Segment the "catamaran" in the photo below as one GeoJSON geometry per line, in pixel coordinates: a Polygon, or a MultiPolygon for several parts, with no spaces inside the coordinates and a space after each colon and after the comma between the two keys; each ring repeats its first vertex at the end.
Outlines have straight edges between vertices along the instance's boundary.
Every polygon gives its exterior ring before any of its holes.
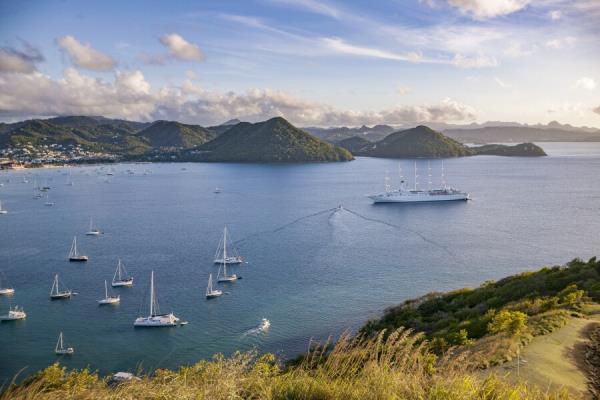
{"type": "Polygon", "coordinates": [[[108,293],[107,282],[105,279],[105,298],[98,300],[99,305],[105,305],[118,304],[120,301],[120,297],[119,295],[115,296],[109,296],[108,293]]]}
{"type": "Polygon", "coordinates": [[[93,221],[93,217],[90,217],[90,220],[89,229],[86,233],[86,235],[91,236],[97,236],[101,234],[102,232],[95,226],[93,221]]]}
{"type": "Polygon", "coordinates": [[[8,212],[8,211],[2,208],[2,204],[0,200],[0,214],[7,214],[8,212]]]}
{"type": "Polygon", "coordinates": [[[206,292],[206,298],[208,299],[218,297],[222,295],[224,293],[220,290],[216,289],[213,288],[212,279],[212,274],[209,274],[209,278],[207,287],[206,292]]]}
{"type": "Polygon", "coordinates": [[[236,254],[234,255],[227,256],[227,238],[228,230],[226,226],[224,228],[223,235],[219,243],[215,256],[214,263],[217,264],[240,264],[244,261],[242,257],[236,254]]]}
{"type": "Polygon", "coordinates": [[[64,333],[60,332],[59,337],[57,343],[55,347],[55,353],[58,355],[70,355],[74,353],[74,348],[72,347],[64,347],[63,338],[63,334],[64,333]]]}
{"type": "Polygon", "coordinates": [[[113,287],[121,287],[125,286],[128,287],[133,286],[133,277],[128,277],[123,264],[122,263],[120,258],[118,261],[117,268],[113,277],[111,285],[113,287]]]}
{"type": "Polygon", "coordinates": [[[72,262],[84,262],[88,261],[88,256],[84,255],[79,255],[78,252],[77,247],[76,236],[75,236],[72,243],[71,249],[69,253],[68,259],[72,262]]]}
{"type": "Polygon", "coordinates": [[[60,284],[58,276],[56,273],[50,293],[50,297],[52,301],[53,300],[70,299],[72,295],[73,294],[71,290],[66,288],[64,290],[60,290],[60,284]]]}
{"type": "Polygon", "coordinates": [[[23,308],[19,309],[19,308],[20,307],[16,306],[14,308],[10,307],[9,308],[8,314],[0,316],[0,321],[11,321],[16,320],[25,319],[27,315],[24,311],[23,308]]]}
{"type": "Polygon", "coordinates": [[[170,327],[175,326],[181,321],[172,312],[168,314],[160,314],[154,288],[154,271],[151,272],[150,291],[150,315],[146,317],[138,317],[134,322],[134,327],[170,327]]]}
{"type": "Polygon", "coordinates": [[[400,175],[401,182],[400,186],[397,190],[392,190],[389,184],[389,178],[386,177],[385,193],[368,196],[376,203],[401,203],[424,202],[449,201],[464,201],[469,200],[470,195],[466,193],[446,185],[445,181],[443,161],[442,162],[442,186],[439,188],[431,188],[431,173],[429,172],[428,190],[423,190],[418,188],[418,179],[416,161],[414,167],[414,189],[407,189],[405,179],[400,175]]]}

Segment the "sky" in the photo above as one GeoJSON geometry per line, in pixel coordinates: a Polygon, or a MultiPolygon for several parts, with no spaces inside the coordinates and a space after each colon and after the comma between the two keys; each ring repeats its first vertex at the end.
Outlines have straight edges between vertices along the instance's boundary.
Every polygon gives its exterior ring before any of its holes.
{"type": "Polygon", "coordinates": [[[408,125],[425,122],[464,123],[492,121],[512,121],[530,124],[554,121],[580,126],[600,127],[600,0],[332,0],[98,1],[0,1],[0,120],[8,122],[29,118],[62,115],[94,115],[144,121],[164,119],[204,125],[218,124],[233,118],[254,122],[281,115],[299,126],[352,126],[380,124],[408,125]]]}

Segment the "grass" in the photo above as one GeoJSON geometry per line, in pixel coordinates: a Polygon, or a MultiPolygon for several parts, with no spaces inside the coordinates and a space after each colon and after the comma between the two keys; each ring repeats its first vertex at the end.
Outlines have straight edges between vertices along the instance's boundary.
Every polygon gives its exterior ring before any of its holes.
{"type": "Polygon", "coordinates": [[[481,378],[471,369],[467,357],[437,357],[430,352],[422,335],[399,329],[388,335],[380,334],[374,337],[344,335],[333,345],[315,346],[299,365],[287,368],[280,365],[272,354],[258,356],[254,353],[237,353],[228,358],[218,355],[210,361],[202,361],[194,365],[176,370],[158,370],[139,381],[134,381],[115,386],[109,385],[108,381],[87,370],[69,371],[55,364],[33,376],[20,385],[11,387],[0,396],[0,400],[41,399],[257,399],[281,400],[306,399],[323,400],[332,399],[396,399],[465,400],[469,399],[492,400],[538,399],[553,400],[574,398],[564,391],[543,391],[522,383],[514,384],[494,375],[481,378]]]}

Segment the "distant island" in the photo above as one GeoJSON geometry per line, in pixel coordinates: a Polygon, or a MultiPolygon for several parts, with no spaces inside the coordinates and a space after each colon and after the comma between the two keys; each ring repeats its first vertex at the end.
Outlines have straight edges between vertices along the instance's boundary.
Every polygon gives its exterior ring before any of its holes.
{"type": "Polygon", "coordinates": [[[501,145],[497,144],[477,147],[468,147],[445,135],[426,126],[421,125],[413,128],[392,133],[377,142],[371,142],[362,137],[353,137],[341,140],[337,144],[351,151],[354,155],[361,156],[393,158],[434,158],[457,157],[480,155],[514,156],[527,157],[546,156],[546,153],[538,146],[531,143],[525,143],[514,146],[501,145]]]}
{"type": "Polygon", "coordinates": [[[600,392],[600,360],[598,356],[600,347],[600,262],[593,258],[586,262],[576,258],[565,266],[547,267],[535,272],[526,272],[495,281],[484,282],[479,288],[466,288],[444,293],[432,293],[390,308],[379,318],[368,322],[357,336],[344,335],[333,345],[312,344],[308,352],[286,362],[269,353],[237,352],[228,357],[221,355],[176,370],[160,369],[134,374],[123,372],[104,378],[89,369],[69,370],[56,363],[16,384],[4,388],[1,399],[112,398],[150,398],[160,394],[161,398],[327,399],[402,398],[429,399],[525,399],[538,400],[596,397],[600,392]]]}
{"type": "MultiPolygon", "coordinates": [[[[66,116],[46,119],[36,119],[8,124],[0,124],[0,167],[15,165],[33,166],[48,164],[129,161],[184,162],[249,162],[272,163],[327,162],[351,161],[356,156],[398,158],[433,158],[489,155],[530,157],[546,155],[540,147],[532,143],[525,143],[513,146],[495,144],[476,147],[467,146],[441,132],[422,125],[412,128],[387,133],[393,128],[384,124],[370,129],[381,138],[374,141],[368,139],[366,135],[331,135],[325,140],[293,125],[280,116],[261,122],[253,123],[230,120],[221,125],[206,127],[172,121],[139,122],[90,116],[66,116]]],[[[355,132],[355,129],[345,128],[342,133],[355,132]]]]}

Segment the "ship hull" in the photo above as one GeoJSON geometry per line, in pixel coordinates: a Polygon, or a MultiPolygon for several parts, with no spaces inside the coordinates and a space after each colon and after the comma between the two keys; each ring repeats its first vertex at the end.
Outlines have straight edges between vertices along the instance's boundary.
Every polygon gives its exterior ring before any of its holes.
{"type": "Polygon", "coordinates": [[[427,194],[419,195],[395,195],[391,194],[389,195],[385,194],[370,196],[374,203],[409,203],[432,202],[464,201],[470,200],[468,194],[460,193],[461,194],[438,195],[431,195],[427,194]]]}

